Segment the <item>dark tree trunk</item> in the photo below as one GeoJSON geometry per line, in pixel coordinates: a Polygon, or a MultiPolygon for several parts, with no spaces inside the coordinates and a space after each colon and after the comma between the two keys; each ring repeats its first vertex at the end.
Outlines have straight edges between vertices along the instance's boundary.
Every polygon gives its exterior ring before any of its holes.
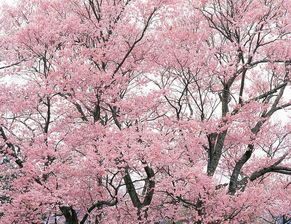
{"type": "Polygon", "coordinates": [[[65,206],[61,206],[60,209],[63,214],[64,215],[66,220],[65,224],[78,224],[78,220],[76,211],[72,208],[72,206],[69,207],[65,206]]]}

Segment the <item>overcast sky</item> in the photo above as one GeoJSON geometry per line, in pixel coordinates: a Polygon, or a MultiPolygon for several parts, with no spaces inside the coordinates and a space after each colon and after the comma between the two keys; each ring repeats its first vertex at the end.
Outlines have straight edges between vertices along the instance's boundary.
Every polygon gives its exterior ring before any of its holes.
{"type": "Polygon", "coordinates": [[[0,5],[3,5],[5,3],[12,4],[16,2],[18,0],[0,0],[0,5]]]}

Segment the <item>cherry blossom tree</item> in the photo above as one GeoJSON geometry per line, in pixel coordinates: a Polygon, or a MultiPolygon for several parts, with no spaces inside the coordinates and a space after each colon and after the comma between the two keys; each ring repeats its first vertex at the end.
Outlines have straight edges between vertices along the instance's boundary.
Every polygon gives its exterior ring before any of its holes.
{"type": "Polygon", "coordinates": [[[0,131],[1,223],[65,223],[70,224],[103,223],[191,223],[201,224],[273,222],[278,218],[291,216],[290,148],[291,142],[290,107],[290,80],[291,52],[290,45],[291,25],[290,16],[291,2],[287,0],[157,0],[153,1],[119,0],[21,0],[14,6],[3,6],[1,15],[0,50],[0,131]]]}

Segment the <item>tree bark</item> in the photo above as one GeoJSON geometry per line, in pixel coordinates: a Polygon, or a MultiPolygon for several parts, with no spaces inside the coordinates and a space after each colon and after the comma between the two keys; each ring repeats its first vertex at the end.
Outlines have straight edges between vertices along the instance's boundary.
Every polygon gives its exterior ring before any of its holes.
{"type": "Polygon", "coordinates": [[[65,224],[78,224],[78,219],[76,211],[72,208],[72,206],[69,207],[65,206],[61,206],[60,209],[64,216],[66,221],[65,220],[65,224]]]}

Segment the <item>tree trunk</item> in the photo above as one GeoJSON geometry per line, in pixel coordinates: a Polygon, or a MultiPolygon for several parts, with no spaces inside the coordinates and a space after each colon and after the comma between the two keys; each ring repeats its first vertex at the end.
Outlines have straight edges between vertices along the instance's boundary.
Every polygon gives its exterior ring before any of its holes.
{"type": "Polygon", "coordinates": [[[76,211],[72,208],[72,206],[69,207],[65,206],[61,206],[60,209],[63,214],[64,215],[66,220],[65,223],[66,224],[78,224],[78,220],[76,211]]]}

